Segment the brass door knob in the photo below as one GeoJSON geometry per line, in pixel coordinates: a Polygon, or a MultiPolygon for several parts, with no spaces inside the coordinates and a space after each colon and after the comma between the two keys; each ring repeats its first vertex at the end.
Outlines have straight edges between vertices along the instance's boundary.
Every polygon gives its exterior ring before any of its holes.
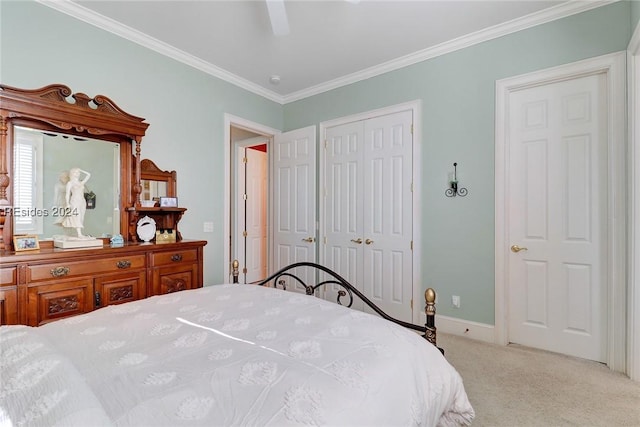
{"type": "Polygon", "coordinates": [[[370,239],[366,239],[365,242],[365,244],[369,245],[373,243],[374,241],[370,239]]]}
{"type": "Polygon", "coordinates": [[[512,252],[517,253],[523,250],[528,250],[528,248],[524,247],[520,247],[517,245],[512,245],[510,249],[511,249],[512,252]]]}
{"type": "Polygon", "coordinates": [[[351,241],[357,244],[361,244],[362,243],[362,239],[360,238],[356,239],[351,239],[351,241]]]}
{"type": "Polygon", "coordinates": [[[301,239],[306,242],[312,243],[315,242],[315,238],[313,237],[310,237],[306,238],[301,239]]]}

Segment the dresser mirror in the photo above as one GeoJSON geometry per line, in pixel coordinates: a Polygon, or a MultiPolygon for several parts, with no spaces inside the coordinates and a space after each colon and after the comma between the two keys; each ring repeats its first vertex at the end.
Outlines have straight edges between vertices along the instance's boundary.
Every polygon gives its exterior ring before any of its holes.
{"type": "Polygon", "coordinates": [[[84,189],[87,206],[84,224],[85,233],[97,237],[115,234],[121,234],[130,241],[130,208],[139,205],[140,186],[140,144],[148,126],[144,119],[126,113],[107,97],[100,94],[92,98],[82,93],[74,93],[67,86],[55,84],[38,89],[20,89],[0,84],[0,250],[12,250],[12,237],[19,234],[36,234],[43,240],[57,233],[53,211],[56,186],[63,172],[73,168],[80,168],[90,173],[84,189]],[[26,153],[27,159],[20,157],[26,153]]]}
{"type": "Polygon", "coordinates": [[[161,197],[177,197],[176,192],[176,171],[163,171],[152,161],[148,159],[141,159],[141,193],[140,197],[141,201],[150,200],[156,200],[161,197]]]}
{"type": "Polygon", "coordinates": [[[90,172],[91,176],[85,185],[85,197],[87,201],[87,209],[84,219],[84,234],[97,237],[120,234],[119,198],[120,178],[120,144],[113,142],[16,126],[14,130],[13,145],[13,167],[14,173],[12,177],[13,215],[13,224],[14,234],[37,235],[41,241],[49,239],[64,232],[61,222],[65,203],[65,188],[69,170],[74,167],[79,167],[90,172]]]}

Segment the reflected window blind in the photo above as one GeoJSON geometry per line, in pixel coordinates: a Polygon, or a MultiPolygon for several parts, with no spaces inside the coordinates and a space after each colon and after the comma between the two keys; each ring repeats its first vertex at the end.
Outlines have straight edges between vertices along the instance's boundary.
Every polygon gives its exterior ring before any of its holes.
{"type": "Polygon", "coordinates": [[[17,128],[14,144],[14,221],[14,234],[41,234],[43,226],[42,197],[42,162],[38,160],[42,153],[43,135],[24,130],[17,128]]]}

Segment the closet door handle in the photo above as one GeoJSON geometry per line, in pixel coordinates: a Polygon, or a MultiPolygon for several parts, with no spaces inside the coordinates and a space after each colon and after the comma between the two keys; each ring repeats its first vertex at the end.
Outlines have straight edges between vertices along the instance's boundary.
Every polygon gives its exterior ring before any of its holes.
{"type": "Polygon", "coordinates": [[[362,242],[363,242],[361,238],[357,238],[359,239],[351,239],[351,242],[353,242],[357,244],[362,244],[362,242]]]}
{"type": "Polygon", "coordinates": [[[313,237],[309,237],[308,238],[304,238],[301,240],[309,243],[311,243],[315,242],[315,238],[313,237]]]}
{"type": "Polygon", "coordinates": [[[373,243],[374,243],[374,241],[370,239],[367,238],[365,241],[365,244],[369,245],[373,243]]]}

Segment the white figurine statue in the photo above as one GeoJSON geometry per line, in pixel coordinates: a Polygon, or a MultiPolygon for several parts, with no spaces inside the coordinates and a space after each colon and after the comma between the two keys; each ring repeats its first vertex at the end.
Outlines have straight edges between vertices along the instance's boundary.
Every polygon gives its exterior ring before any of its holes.
{"type": "Polygon", "coordinates": [[[54,224],[61,225],[63,221],[66,204],[66,187],[69,180],[69,171],[62,171],[59,176],[59,181],[55,185],[54,189],[53,212],[55,216],[54,224]]]}
{"type": "Polygon", "coordinates": [[[85,185],[91,176],[90,173],[79,168],[73,168],[69,170],[69,180],[66,185],[65,194],[65,216],[62,220],[61,225],[66,228],[71,228],[76,229],[77,237],[81,238],[85,237],[82,233],[85,211],[86,213],[86,201],[84,197],[85,185]]]}

